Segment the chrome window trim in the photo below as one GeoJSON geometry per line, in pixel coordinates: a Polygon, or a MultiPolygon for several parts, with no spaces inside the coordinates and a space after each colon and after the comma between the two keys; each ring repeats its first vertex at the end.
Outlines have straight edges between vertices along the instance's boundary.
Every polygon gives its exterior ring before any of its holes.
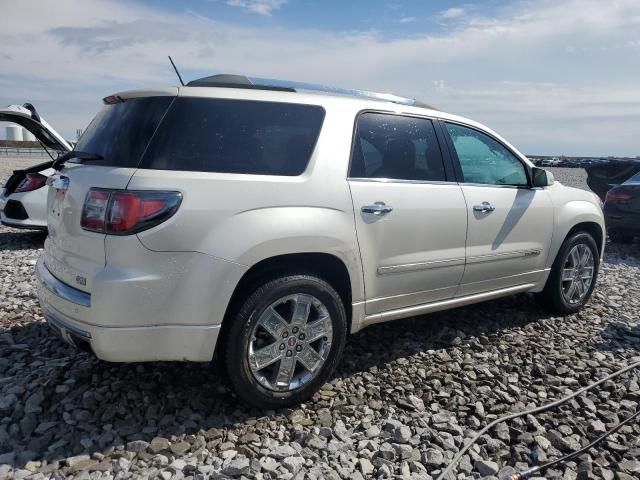
{"type": "Polygon", "coordinates": [[[528,186],[522,185],[516,185],[494,184],[473,183],[471,182],[460,182],[459,185],[462,186],[467,186],[491,188],[500,188],[519,189],[523,189],[530,190],[534,188],[528,186]]]}
{"type": "Polygon", "coordinates": [[[91,306],[91,295],[87,293],[70,286],[56,278],[48,269],[45,264],[42,256],[37,260],[36,271],[36,276],[43,286],[52,293],[70,302],[87,308],[91,306]]]}
{"type": "Polygon", "coordinates": [[[379,183],[383,183],[385,184],[390,183],[413,184],[421,184],[444,185],[458,185],[458,183],[454,181],[447,181],[425,180],[394,179],[392,178],[380,178],[358,177],[347,177],[347,181],[368,182],[379,183]]]}

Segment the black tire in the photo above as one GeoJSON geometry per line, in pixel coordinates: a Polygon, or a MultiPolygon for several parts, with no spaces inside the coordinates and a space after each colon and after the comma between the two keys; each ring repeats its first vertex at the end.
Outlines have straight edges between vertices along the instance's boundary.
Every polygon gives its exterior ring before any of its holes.
{"type": "Polygon", "coordinates": [[[552,266],[551,271],[543,291],[540,295],[540,299],[543,305],[549,310],[555,313],[566,314],[570,314],[578,312],[589,300],[596,283],[599,267],[600,260],[598,247],[594,239],[589,233],[583,232],[576,232],[566,239],[560,249],[552,266]],[[594,260],[593,271],[593,275],[591,283],[584,296],[580,300],[575,303],[570,303],[567,299],[563,290],[562,272],[571,251],[576,245],[584,245],[590,250],[594,260]]]}
{"type": "MultiPolygon", "coordinates": [[[[302,274],[291,274],[268,281],[251,293],[234,316],[228,320],[232,322],[225,335],[225,364],[229,380],[239,398],[248,404],[259,408],[276,409],[296,405],[310,397],[330,378],[341,358],[347,336],[347,316],[341,298],[332,286],[322,279],[312,275],[302,274]],[[268,388],[259,381],[252,371],[249,362],[249,354],[255,328],[262,314],[275,302],[292,295],[308,294],[321,302],[330,316],[332,332],[332,337],[324,362],[307,382],[296,388],[284,391],[278,391],[268,388]]],[[[302,363],[295,363],[296,368],[302,368],[302,363]]],[[[277,368],[280,363],[276,362],[273,368],[277,368]]]]}
{"type": "Polygon", "coordinates": [[[619,244],[629,244],[633,242],[634,236],[632,233],[621,230],[612,230],[608,232],[609,238],[612,243],[619,244]]]}

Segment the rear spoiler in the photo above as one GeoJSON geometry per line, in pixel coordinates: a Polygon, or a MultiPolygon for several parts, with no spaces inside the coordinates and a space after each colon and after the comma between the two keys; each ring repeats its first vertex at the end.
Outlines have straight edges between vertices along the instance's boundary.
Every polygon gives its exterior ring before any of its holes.
{"type": "Polygon", "coordinates": [[[49,168],[53,165],[53,161],[48,161],[43,163],[35,165],[26,169],[14,170],[12,174],[7,181],[4,187],[5,189],[5,196],[12,194],[24,179],[28,173],[32,173],[39,172],[45,170],[49,168]]]}

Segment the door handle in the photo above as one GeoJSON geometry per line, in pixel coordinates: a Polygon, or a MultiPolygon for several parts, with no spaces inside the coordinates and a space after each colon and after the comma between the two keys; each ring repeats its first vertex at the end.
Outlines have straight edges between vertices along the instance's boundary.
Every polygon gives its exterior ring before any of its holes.
{"type": "Polygon", "coordinates": [[[495,207],[490,204],[492,203],[485,201],[481,203],[483,204],[477,204],[473,206],[473,210],[477,212],[485,213],[489,213],[495,211],[495,207]]]}
{"type": "Polygon", "coordinates": [[[383,216],[393,211],[393,206],[387,205],[383,202],[376,202],[371,205],[366,205],[361,208],[361,212],[366,213],[372,214],[378,216],[383,216]]]}

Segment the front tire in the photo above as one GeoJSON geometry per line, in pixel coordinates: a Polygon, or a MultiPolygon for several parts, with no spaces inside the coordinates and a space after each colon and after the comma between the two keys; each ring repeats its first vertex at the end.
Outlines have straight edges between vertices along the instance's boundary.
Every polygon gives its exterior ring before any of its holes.
{"type": "Polygon", "coordinates": [[[545,287],[540,297],[545,307],[554,312],[564,314],[570,314],[578,312],[588,301],[595,287],[600,260],[597,245],[592,236],[585,232],[577,232],[566,239],[561,247],[555,260],[545,287]]]}
{"type": "Polygon", "coordinates": [[[225,362],[228,376],[238,396],[247,403],[260,408],[282,408],[300,403],[317,391],[332,375],[341,357],[346,340],[347,328],[347,318],[344,306],[338,293],[324,280],[311,275],[302,274],[285,276],[268,281],[251,293],[235,316],[225,338],[226,346],[225,362]]]}

